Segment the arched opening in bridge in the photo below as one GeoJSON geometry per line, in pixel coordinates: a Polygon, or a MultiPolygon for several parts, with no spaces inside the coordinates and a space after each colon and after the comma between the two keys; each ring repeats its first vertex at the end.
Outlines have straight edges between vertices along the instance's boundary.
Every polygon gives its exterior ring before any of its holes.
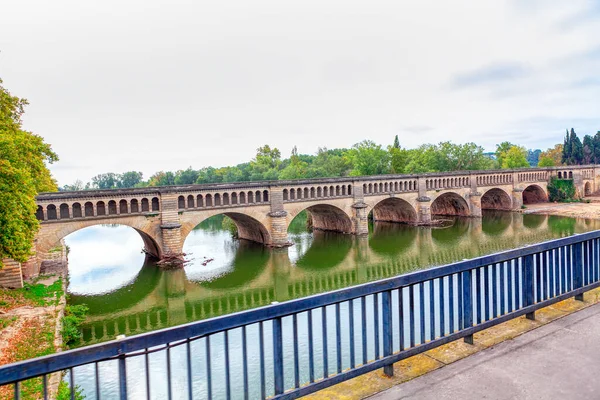
{"type": "Polygon", "coordinates": [[[295,227],[299,223],[295,220],[305,218],[308,229],[313,229],[325,231],[330,231],[344,233],[352,233],[352,222],[349,216],[341,209],[335,206],[326,204],[319,204],[305,208],[306,214],[299,212],[287,227],[289,232],[291,227],[295,227]]]}
{"type": "Polygon", "coordinates": [[[431,205],[431,211],[432,215],[459,216],[469,216],[470,212],[469,207],[465,199],[455,193],[444,193],[436,198],[431,205]]]}
{"type": "Polygon", "coordinates": [[[377,203],[372,210],[374,222],[375,221],[405,223],[413,223],[417,221],[417,213],[411,204],[402,199],[394,197],[395,198],[388,198],[377,203]]]}
{"type": "Polygon", "coordinates": [[[547,194],[545,192],[540,186],[536,185],[530,185],[522,192],[523,198],[523,204],[533,204],[538,203],[547,202],[548,200],[547,194]]]}
{"type": "MultiPolygon", "coordinates": [[[[68,293],[83,295],[94,295],[111,292],[125,285],[131,284],[145,263],[151,263],[151,256],[140,251],[143,247],[157,254],[158,248],[155,241],[146,233],[129,226],[113,224],[97,224],[78,229],[76,225],[67,226],[64,231],[57,232],[57,236],[64,236],[64,241],[69,249],[68,271],[69,277],[68,293]]],[[[52,272],[47,270],[52,264],[42,264],[42,272],[52,272]]],[[[60,246],[60,242],[55,245],[60,246]]]]}
{"type": "Polygon", "coordinates": [[[503,190],[498,188],[494,188],[485,192],[481,199],[481,208],[485,210],[511,210],[512,206],[512,202],[510,196],[503,190]]]}
{"type": "Polygon", "coordinates": [[[591,195],[592,194],[592,190],[590,182],[586,182],[584,186],[584,195],[587,196],[591,195]]]}
{"type": "Polygon", "coordinates": [[[203,220],[187,235],[183,247],[183,251],[190,262],[184,266],[188,279],[199,282],[212,289],[231,289],[242,286],[250,281],[263,270],[269,256],[269,250],[262,244],[270,241],[266,228],[258,221],[251,217],[236,213],[225,213],[212,216],[203,220]],[[249,240],[237,240],[243,238],[249,240]]]}

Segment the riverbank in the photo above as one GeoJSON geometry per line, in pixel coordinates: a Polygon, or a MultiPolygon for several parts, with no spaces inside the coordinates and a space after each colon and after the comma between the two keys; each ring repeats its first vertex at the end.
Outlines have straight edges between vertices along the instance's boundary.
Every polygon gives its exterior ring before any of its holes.
{"type": "Polygon", "coordinates": [[[529,204],[521,211],[525,214],[537,214],[561,216],[566,217],[590,219],[600,219],[600,199],[593,199],[597,201],[592,201],[589,203],[585,202],[563,203],[547,203],[529,204]]]}
{"type": "MultiPolygon", "coordinates": [[[[63,245],[54,261],[55,268],[52,272],[35,278],[25,283],[24,287],[19,289],[0,289],[0,365],[3,365],[54,353],[63,350],[62,325],[66,304],[66,247],[63,245]]],[[[21,397],[25,399],[42,398],[43,384],[41,377],[21,383],[21,397]]],[[[61,380],[61,374],[54,374],[48,377],[47,385],[50,398],[56,398],[61,380]]],[[[13,399],[13,387],[0,387],[0,399],[13,399]]]]}

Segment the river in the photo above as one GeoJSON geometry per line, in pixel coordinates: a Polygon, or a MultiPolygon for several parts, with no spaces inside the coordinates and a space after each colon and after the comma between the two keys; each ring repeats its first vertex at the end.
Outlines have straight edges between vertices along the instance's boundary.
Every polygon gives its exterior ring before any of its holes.
{"type": "MultiPolygon", "coordinates": [[[[484,212],[483,218],[449,218],[446,227],[417,227],[388,223],[371,223],[368,238],[320,231],[309,232],[304,215],[294,220],[289,228],[289,236],[294,245],[283,249],[270,249],[258,244],[234,239],[221,215],[202,222],[187,238],[184,247],[190,261],[182,270],[161,270],[145,257],[142,240],[133,229],[122,226],[95,226],[73,233],[65,239],[69,249],[69,304],[87,304],[90,313],[82,327],[82,346],[112,339],[119,335],[131,335],[234,312],[363,283],[443,264],[600,228],[600,221],[507,212],[484,212]]],[[[194,359],[194,392],[199,398],[206,397],[206,385],[203,349],[198,342],[198,360],[194,359]]],[[[103,395],[116,394],[116,369],[105,363],[100,369],[103,395]]],[[[86,391],[94,391],[92,367],[80,367],[76,373],[76,382],[86,391]]],[[[164,373],[164,354],[156,353],[150,360],[150,371],[158,376],[164,373]]],[[[185,397],[186,380],[184,373],[174,377],[173,386],[183,388],[173,398],[185,397]]],[[[213,380],[224,373],[218,354],[212,354],[213,380]]],[[[185,365],[183,348],[177,348],[171,354],[172,365],[185,365]]],[[[143,357],[128,360],[128,371],[144,371],[143,357]]],[[[231,353],[239,355],[240,340],[233,331],[229,337],[231,353]]],[[[151,388],[152,398],[161,398],[165,393],[164,385],[151,388]]],[[[211,393],[216,399],[226,395],[220,385],[211,393]]],[[[249,330],[249,343],[256,343],[258,332],[249,330]]],[[[145,385],[132,385],[140,396],[144,395],[145,385]]],[[[254,384],[250,398],[258,397],[258,387],[254,384]]],[[[265,343],[270,343],[270,330],[265,330],[265,343]]],[[[258,355],[249,354],[250,363],[258,361],[258,355]]],[[[299,318],[299,326],[306,325],[308,321],[299,318]]],[[[299,341],[305,345],[306,337],[300,336],[299,341]]],[[[320,324],[319,320],[313,320],[313,325],[320,324]]],[[[269,380],[266,387],[273,388],[269,380]]]]}

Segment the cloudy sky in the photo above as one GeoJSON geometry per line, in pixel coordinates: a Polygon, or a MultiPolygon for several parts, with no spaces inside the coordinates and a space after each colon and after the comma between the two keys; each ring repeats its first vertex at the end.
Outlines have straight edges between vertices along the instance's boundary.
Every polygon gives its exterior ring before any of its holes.
{"type": "Polygon", "coordinates": [[[491,151],[498,142],[508,140],[533,148],[546,148],[562,140],[566,128],[574,127],[581,134],[600,131],[600,3],[596,0],[407,0],[197,1],[191,2],[122,1],[56,1],[3,0],[0,21],[0,77],[11,92],[30,101],[24,121],[26,128],[46,137],[62,160],[51,167],[61,186],[77,179],[87,181],[97,173],[142,170],[146,178],[156,171],[229,165],[249,160],[261,144],[277,146],[286,157],[295,144],[302,153],[314,153],[318,147],[347,147],[366,138],[388,145],[397,133],[404,147],[445,140],[458,142],[475,141],[491,151]]]}

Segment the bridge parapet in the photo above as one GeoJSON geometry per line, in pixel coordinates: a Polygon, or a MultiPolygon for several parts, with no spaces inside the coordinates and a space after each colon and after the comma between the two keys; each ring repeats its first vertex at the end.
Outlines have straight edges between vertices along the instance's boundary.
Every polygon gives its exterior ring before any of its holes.
{"type": "Polygon", "coordinates": [[[485,171],[465,171],[411,175],[391,175],[279,181],[176,186],[71,192],[41,193],[37,199],[38,207],[37,216],[41,223],[38,247],[42,254],[50,241],[57,241],[75,230],[96,224],[123,224],[131,226],[141,233],[147,247],[151,246],[156,256],[160,257],[167,253],[181,253],[186,236],[194,225],[213,215],[224,214],[233,218],[242,237],[274,246],[283,246],[288,243],[287,229],[292,219],[302,210],[308,209],[313,216],[314,228],[358,234],[368,234],[368,215],[372,210],[376,220],[429,224],[433,214],[446,214],[480,216],[483,208],[506,209],[517,209],[525,202],[547,199],[547,184],[550,177],[573,178],[580,194],[590,193],[599,187],[597,166],[572,166],[567,167],[485,171]]]}

